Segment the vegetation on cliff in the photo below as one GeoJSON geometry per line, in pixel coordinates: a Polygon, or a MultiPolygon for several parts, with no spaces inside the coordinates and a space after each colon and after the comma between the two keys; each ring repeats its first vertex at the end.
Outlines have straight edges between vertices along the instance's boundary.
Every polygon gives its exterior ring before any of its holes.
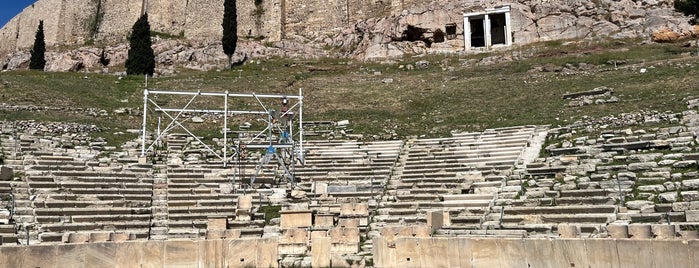
{"type": "Polygon", "coordinates": [[[36,34],[32,50],[31,51],[31,56],[29,66],[30,69],[37,70],[43,70],[46,64],[45,56],[46,46],[45,42],[43,21],[40,21],[36,34]]]}
{"type": "Polygon", "coordinates": [[[127,74],[132,75],[141,75],[146,74],[152,76],[155,70],[155,58],[150,35],[150,26],[148,20],[148,14],[146,13],[141,16],[134,25],[132,29],[132,32],[129,38],[130,46],[128,53],[128,57],[125,64],[127,74]]]}
{"type": "Polygon", "coordinates": [[[699,0],[675,0],[674,5],[676,10],[683,13],[684,15],[691,16],[692,18],[690,22],[694,24],[698,23],[697,22],[697,16],[699,16],[699,0]]]}
{"type": "Polygon", "coordinates": [[[234,67],[231,61],[232,57],[236,50],[238,37],[237,36],[237,9],[235,0],[225,0],[224,5],[224,12],[222,25],[223,29],[222,44],[224,52],[228,57],[229,68],[234,67]]]}

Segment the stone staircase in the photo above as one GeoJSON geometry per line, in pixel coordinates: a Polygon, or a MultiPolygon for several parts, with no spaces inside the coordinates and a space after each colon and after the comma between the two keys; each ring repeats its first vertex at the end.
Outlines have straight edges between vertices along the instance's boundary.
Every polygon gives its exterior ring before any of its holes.
{"type": "MultiPolygon", "coordinates": [[[[168,185],[167,178],[158,172],[154,174],[153,183],[153,190],[151,202],[151,213],[152,217],[150,220],[149,239],[154,240],[165,240],[168,238],[169,228],[168,199],[168,185]]],[[[153,168],[158,170],[162,170],[166,167],[160,166],[155,166],[153,168]]]]}

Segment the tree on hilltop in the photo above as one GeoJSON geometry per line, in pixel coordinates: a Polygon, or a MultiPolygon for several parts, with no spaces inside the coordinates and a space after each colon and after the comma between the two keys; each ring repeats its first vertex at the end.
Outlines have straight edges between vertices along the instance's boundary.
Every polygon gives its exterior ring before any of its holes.
{"type": "Polygon", "coordinates": [[[699,0],[674,0],[674,5],[676,10],[683,13],[685,15],[693,17],[692,18],[689,22],[693,24],[697,23],[697,21],[699,14],[699,0]]]}
{"type": "Polygon", "coordinates": [[[35,38],[32,50],[31,51],[31,56],[29,66],[30,69],[37,70],[44,70],[46,64],[45,55],[45,51],[46,49],[44,33],[43,20],[41,20],[38,27],[35,38]]]}
{"type": "Polygon", "coordinates": [[[229,68],[233,69],[232,57],[235,52],[237,45],[238,36],[237,35],[237,13],[236,0],[225,0],[224,5],[224,12],[222,25],[223,29],[222,45],[224,52],[228,57],[229,68]]]}
{"type": "Polygon", "coordinates": [[[128,57],[125,64],[126,66],[126,71],[128,75],[141,75],[146,74],[152,76],[155,68],[155,57],[150,36],[150,27],[147,12],[139,18],[134,25],[129,39],[130,43],[130,47],[128,53],[128,57]]]}

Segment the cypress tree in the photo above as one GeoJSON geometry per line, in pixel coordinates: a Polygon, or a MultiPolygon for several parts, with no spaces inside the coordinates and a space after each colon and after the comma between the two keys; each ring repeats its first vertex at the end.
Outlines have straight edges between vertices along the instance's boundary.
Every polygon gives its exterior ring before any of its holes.
{"type": "Polygon", "coordinates": [[[44,34],[43,19],[39,24],[36,34],[32,50],[31,51],[31,56],[29,66],[30,69],[39,70],[43,70],[46,64],[45,55],[45,50],[46,50],[44,34]]]}
{"type": "Polygon", "coordinates": [[[128,75],[141,75],[146,74],[152,76],[155,68],[155,58],[150,37],[150,27],[147,13],[139,18],[134,25],[129,39],[130,43],[130,48],[128,52],[128,57],[125,63],[128,75]]]}
{"type": "Polygon", "coordinates": [[[691,24],[697,23],[697,18],[699,15],[699,0],[675,0],[674,5],[676,10],[683,13],[685,15],[693,17],[690,21],[691,24]]]}
{"type": "Polygon", "coordinates": [[[222,25],[223,29],[222,45],[223,47],[224,53],[228,56],[229,68],[233,67],[231,62],[233,54],[235,53],[238,38],[237,33],[237,9],[235,0],[225,0],[224,5],[224,13],[222,25]]]}

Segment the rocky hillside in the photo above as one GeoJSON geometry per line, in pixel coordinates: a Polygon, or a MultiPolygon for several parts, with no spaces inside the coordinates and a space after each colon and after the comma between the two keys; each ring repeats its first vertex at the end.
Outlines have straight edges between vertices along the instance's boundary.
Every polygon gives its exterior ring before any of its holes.
{"type": "MultiPolygon", "coordinates": [[[[510,6],[511,25],[508,25],[514,46],[542,41],[584,38],[650,38],[654,33],[660,40],[672,40],[694,35],[695,31],[684,16],[674,11],[672,0],[568,0],[564,1],[530,0],[496,1],[490,0],[446,1],[393,0],[389,1],[353,0],[313,1],[305,0],[260,0],[256,1],[238,1],[240,46],[238,58],[246,55],[253,58],[275,56],[309,58],[328,56],[350,57],[364,60],[398,57],[408,54],[449,53],[465,51],[463,13],[482,12],[491,7],[510,6]]],[[[223,0],[200,0],[180,1],[158,0],[78,0],[74,1],[40,0],[16,16],[0,30],[0,63],[3,69],[25,69],[29,58],[28,50],[33,41],[35,30],[41,18],[45,23],[47,44],[50,48],[47,71],[103,70],[97,60],[103,51],[114,67],[123,63],[127,48],[124,43],[132,25],[140,14],[148,11],[153,32],[157,35],[155,45],[160,70],[173,65],[204,69],[223,64],[226,57],[219,48],[223,0]]]]}

